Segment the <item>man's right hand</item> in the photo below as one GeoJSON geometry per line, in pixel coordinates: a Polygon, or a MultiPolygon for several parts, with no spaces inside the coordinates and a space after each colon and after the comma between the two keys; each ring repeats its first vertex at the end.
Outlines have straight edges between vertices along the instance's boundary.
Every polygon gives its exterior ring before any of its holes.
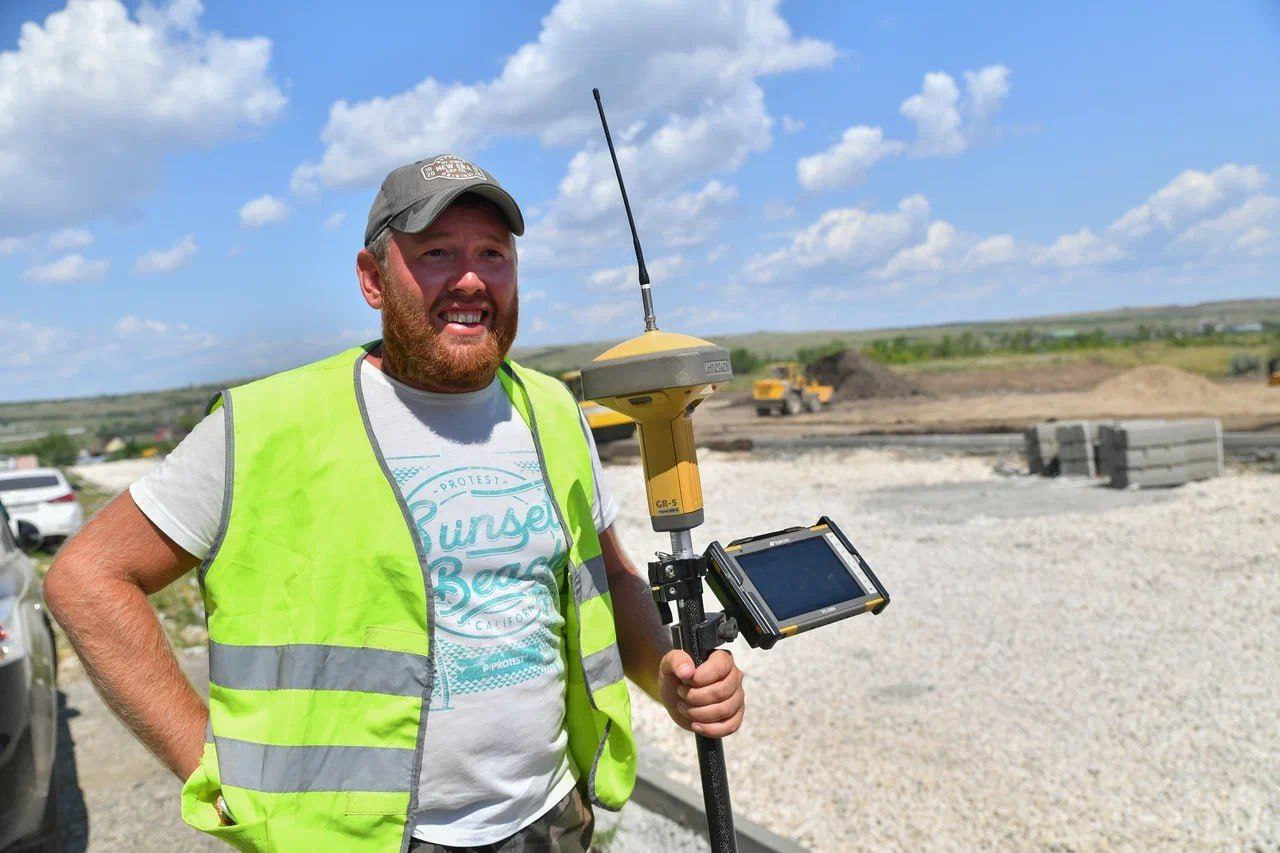
{"type": "Polygon", "coordinates": [[[116,715],[161,761],[183,780],[195,770],[202,754],[208,710],[181,670],[157,616],[146,598],[192,570],[200,562],[163,534],[138,508],[127,490],[115,498],[61,549],[44,581],[44,596],[48,607],[66,633],[100,695],[116,715]]]}

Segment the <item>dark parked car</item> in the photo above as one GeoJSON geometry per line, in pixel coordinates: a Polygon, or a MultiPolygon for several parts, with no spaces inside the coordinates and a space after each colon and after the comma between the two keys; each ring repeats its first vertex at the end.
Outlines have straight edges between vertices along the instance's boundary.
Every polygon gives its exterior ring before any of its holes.
{"type": "Polygon", "coordinates": [[[0,849],[60,851],[54,775],[57,734],[56,662],[52,629],[47,617],[35,568],[24,552],[39,546],[40,533],[26,522],[13,522],[0,504],[0,849]]]}

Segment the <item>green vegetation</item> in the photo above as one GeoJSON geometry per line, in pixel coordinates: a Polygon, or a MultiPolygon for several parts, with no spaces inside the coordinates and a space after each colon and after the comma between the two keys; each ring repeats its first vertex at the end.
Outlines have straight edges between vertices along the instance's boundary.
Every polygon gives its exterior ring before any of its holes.
{"type": "Polygon", "coordinates": [[[37,457],[40,465],[50,467],[64,467],[75,463],[80,446],[64,432],[53,432],[36,441],[21,445],[5,448],[5,453],[13,455],[33,455],[37,457]]]}
{"type": "Polygon", "coordinates": [[[1128,330],[1108,331],[1102,328],[1046,331],[1032,327],[998,329],[985,332],[967,330],[935,336],[903,334],[854,342],[837,337],[820,344],[807,343],[789,352],[757,352],[743,346],[730,350],[736,379],[727,386],[733,390],[745,389],[765,362],[794,359],[808,366],[827,355],[852,347],[876,361],[912,372],[1026,367],[1050,361],[1090,360],[1105,365],[1126,368],[1149,364],[1164,364],[1210,377],[1241,376],[1259,373],[1269,353],[1280,348],[1280,322],[1272,322],[1259,331],[1224,331],[1209,327],[1200,330],[1140,323],[1128,330]]]}
{"type": "Polygon", "coordinates": [[[730,350],[730,358],[732,369],[735,375],[748,375],[753,373],[763,365],[763,359],[757,354],[745,348],[740,347],[730,350]]]}

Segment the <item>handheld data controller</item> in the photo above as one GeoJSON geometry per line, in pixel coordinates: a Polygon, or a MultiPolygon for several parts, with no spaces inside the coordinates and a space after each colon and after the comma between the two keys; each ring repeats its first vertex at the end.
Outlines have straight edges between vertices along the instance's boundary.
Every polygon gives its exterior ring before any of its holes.
{"type": "Polygon", "coordinates": [[[726,546],[713,541],[703,554],[709,562],[707,581],[744,639],[754,648],[770,649],[778,640],[865,612],[879,613],[889,604],[890,596],[860,554],[834,522],[824,516],[811,527],[797,527],[733,541],[726,546]]]}

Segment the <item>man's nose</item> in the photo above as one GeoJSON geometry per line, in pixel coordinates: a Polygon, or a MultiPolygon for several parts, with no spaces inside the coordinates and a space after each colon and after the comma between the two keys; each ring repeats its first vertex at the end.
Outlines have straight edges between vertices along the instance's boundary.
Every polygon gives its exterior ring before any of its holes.
{"type": "Polygon", "coordinates": [[[485,282],[473,271],[467,271],[455,284],[452,289],[459,292],[471,294],[485,292],[487,288],[485,282]]]}

